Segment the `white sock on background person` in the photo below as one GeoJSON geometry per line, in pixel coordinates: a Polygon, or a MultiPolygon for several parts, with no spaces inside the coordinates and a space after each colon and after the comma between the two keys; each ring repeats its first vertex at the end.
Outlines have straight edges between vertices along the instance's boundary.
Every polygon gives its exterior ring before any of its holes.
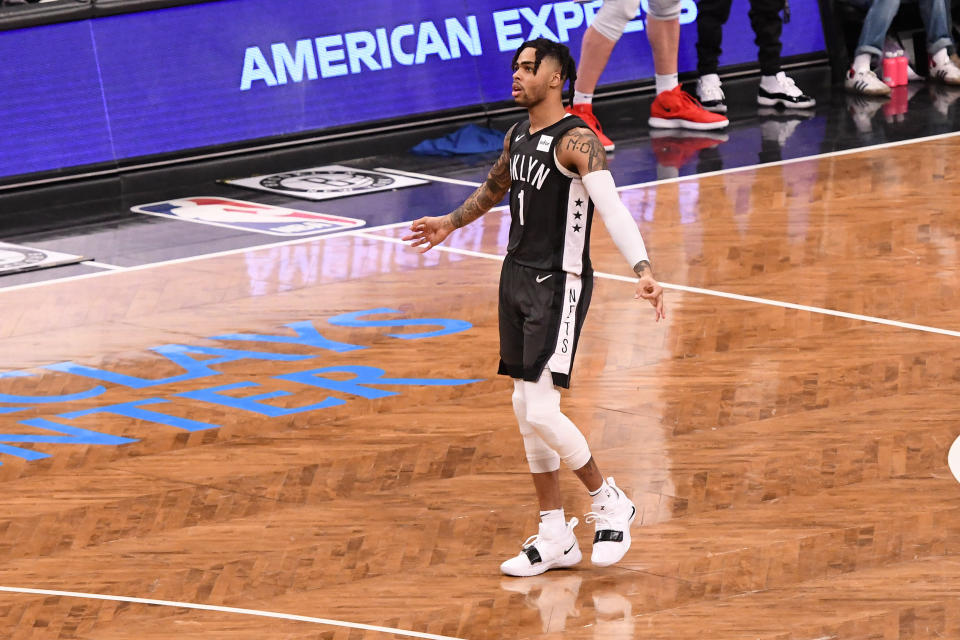
{"type": "Polygon", "coordinates": [[[852,67],[855,72],[864,72],[870,70],[871,66],[871,54],[867,53],[863,53],[857,55],[854,59],[852,67]]]}
{"type": "Polygon", "coordinates": [[[583,104],[592,104],[594,94],[585,93],[575,90],[574,94],[573,103],[574,105],[583,104]]]}
{"type": "Polygon", "coordinates": [[[655,74],[656,92],[658,95],[663,92],[672,90],[679,84],[678,79],[678,74],[674,73],[674,74],[655,74]]]}

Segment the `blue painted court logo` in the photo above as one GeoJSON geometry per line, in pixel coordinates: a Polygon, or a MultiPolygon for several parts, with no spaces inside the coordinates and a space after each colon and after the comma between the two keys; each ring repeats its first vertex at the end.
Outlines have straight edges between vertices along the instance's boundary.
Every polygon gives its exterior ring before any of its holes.
{"type": "Polygon", "coordinates": [[[189,197],[131,207],[131,211],[204,224],[278,236],[293,237],[322,234],[346,230],[365,226],[365,221],[358,219],[220,197],[189,197]]]}

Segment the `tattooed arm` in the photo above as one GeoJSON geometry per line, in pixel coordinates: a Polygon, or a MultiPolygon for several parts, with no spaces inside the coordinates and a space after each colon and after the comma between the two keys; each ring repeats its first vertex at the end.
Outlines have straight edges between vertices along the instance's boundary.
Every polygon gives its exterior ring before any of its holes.
{"type": "Polygon", "coordinates": [[[482,216],[503,199],[510,187],[511,181],[509,162],[508,137],[504,145],[504,149],[493,167],[488,174],[486,181],[459,207],[447,216],[453,228],[460,228],[482,216]]]}
{"type": "Polygon", "coordinates": [[[570,130],[562,137],[557,146],[557,160],[566,168],[583,176],[589,173],[608,169],[606,154],[598,138],[589,128],[579,127],[570,130]]]}
{"type": "Polygon", "coordinates": [[[635,273],[638,277],[642,277],[648,274],[652,276],[652,268],[650,262],[647,260],[641,260],[634,265],[633,269],[635,273]]]}
{"type": "Polygon", "coordinates": [[[424,217],[413,222],[410,227],[411,233],[403,237],[403,241],[412,241],[411,246],[418,247],[422,254],[440,243],[453,231],[470,223],[482,216],[503,199],[511,186],[509,144],[513,127],[504,138],[503,151],[488,175],[486,180],[466,201],[450,214],[440,217],[424,217]]]}
{"type": "Polygon", "coordinates": [[[566,168],[579,174],[583,184],[616,245],[628,262],[639,279],[635,298],[647,299],[655,307],[657,320],[664,317],[663,290],[654,278],[644,242],[636,223],[622,202],[608,168],[605,152],[598,138],[589,128],[573,128],[562,137],[557,146],[557,161],[566,168]]]}

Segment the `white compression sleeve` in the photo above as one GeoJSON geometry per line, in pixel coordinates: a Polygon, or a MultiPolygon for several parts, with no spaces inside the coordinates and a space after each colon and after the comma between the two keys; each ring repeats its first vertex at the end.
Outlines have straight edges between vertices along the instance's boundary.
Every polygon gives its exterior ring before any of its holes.
{"type": "Polygon", "coordinates": [[[642,236],[635,222],[620,198],[611,174],[608,170],[590,172],[582,178],[582,182],[616,245],[632,269],[640,261],[649,260],[642,236]]]}

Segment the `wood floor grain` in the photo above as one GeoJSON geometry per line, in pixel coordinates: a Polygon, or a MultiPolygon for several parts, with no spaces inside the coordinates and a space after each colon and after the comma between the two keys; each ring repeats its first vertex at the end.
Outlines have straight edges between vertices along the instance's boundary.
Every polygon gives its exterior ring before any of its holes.
{"type": "MultiPolygon", "coordinates": [[[[614,568],[579,567],[524,580],[500,577],[497,566],[536,530],[537,508],[510,402],[511,383],[497,375],[497,261],[446,252],[419,255],[386,240],[404,231],[386,230],[0,293],[0,355],[0,412],[0,586],[76,591],[255,609],[469,639],[516,639],[913,640],[960,637],[960,487],[947,466],[947,450],[960,433],[960,339],[816,313],[677,291],[667,293],[667,320],[658,324],[628,283],[599,279],[563,410],[583,429],[604,474],[614,475],[640,508],[630,553],[614,568]]],[[[960,329],[957,246],[960,143],[942,140],[628,190],[623,198],[641,225],[658,277],[664,281],[956,330],[960,329]]],[[[12,639],[311,638],[380,640],[391,633],[181,608],[41,595],[1,593],[0,625],[12,639]]],[[[497,211],[450,238],[450,247],[502,255],[509,219],[497,211]]],[[[607,234],[598,224],[592,254],[597,271],[630,274],[607,234]]],[[[568,472],[561,484],[568,515],[589,511],[589,498],[568,472]]],[[[576,533],[587,550],[593,533],[582,523],[576,533]]]]}

